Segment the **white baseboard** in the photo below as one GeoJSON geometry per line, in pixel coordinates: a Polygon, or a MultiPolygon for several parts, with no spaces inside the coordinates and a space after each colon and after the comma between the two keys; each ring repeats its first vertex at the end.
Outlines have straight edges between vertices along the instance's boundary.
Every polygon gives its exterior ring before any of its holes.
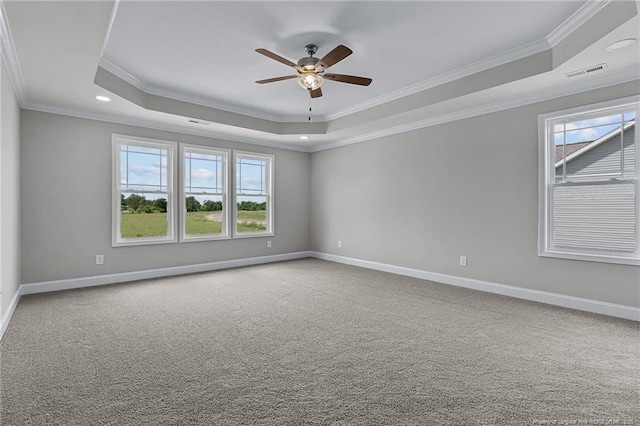
{"type": "Polygon", "coordinates": [[[315,258],[397,274],[466,288],[518,298],[553,305],[626,319],[640,321],[640,308],[559,294],[484,281],[456,276],[409,268],[375,262],[312,251],[310,256],[315,258]]]}
{"type": "Polygon", "coordinates": [[[18,288],[0,322],[0,340],[2,339],[22,295],[64,290],[118,283],[154,278],[202,272],[290,260],[310,257],[382,271],[492,293],[584,311],[637,321],[640,321],[640,308],[524,288],[484,281],[375,262],[312,251],[303,251],[291,253],[181,266],[87,277],[23,284],[18,288]]]}
{"type": "Polygon", "coordinates": [[[120,283],[146,279],[179,275],[210,271],[282,261],[304,258],[312,256],[309,251],[298,252],[256,257],[180,266],[103,275],[51,281],[34,283],[27,283],[20,286],[23,295],[95,286],[109,284],[120,283]]]}
{"type": "Polygon", "coordinates": [[[67,279],[23,284],[18,289],[13,298],[9,307],[4,315],[0,324],[0,339],[2,339],[21,296],[31,294],[81,288],[134,281],[146,279],[179,275],[210,271],[290,260],[311,257],[311,252],[307,251],[298,252],[214,262],[138,271],[67,279]]]}
{"type": "Polygon", "coordinates": [[[5,332],[18,304],[19,300],[21,296],[21,290],[20,286],[14,294],[6,311],[2,317],[0,321],[0,340],[1,340],[5,332]]]}

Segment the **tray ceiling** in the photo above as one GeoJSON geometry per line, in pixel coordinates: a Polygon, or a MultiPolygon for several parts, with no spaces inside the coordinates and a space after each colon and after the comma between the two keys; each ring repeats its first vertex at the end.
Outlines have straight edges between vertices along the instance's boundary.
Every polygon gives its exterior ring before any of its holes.
{"type": "Polygon", "coordinates": [[[556,91],[608,76],[607,85],[636,78],[639,62],[637,46],[617,52],[606,52],[608,43],[639,34],[636,2],[524,1],[326,2],[123,1],[67,2],[3,2],[3,42],[9,54],[4,55],[23,107],[180,131],[242,141],[311,150],[413,127],[427,121],[486,105],[556,91]],[[372,77],[372,86],[362,87],[328,81],[323,85],[323,98],[312,99],[293,79],[260,86],[254,80],[291,74],[293,70],[254,52],[260,46],[295,61],[304,56],[307,42],[319,45],[318,58],[340,43],[350,47],[354,53],[331,68],[331,72],[372,77]],[[604,62],[609,66],[600,76],[588,76],[577,83],[568,81],[564,72],[604,62]],[[112,97],[112,102],[98,105],[93,97],[103,92],[112,97]],[[191,118],[206,125],[190,123],[191,118]],[[302,142],[299,135],[311,136],[302,142]]]}

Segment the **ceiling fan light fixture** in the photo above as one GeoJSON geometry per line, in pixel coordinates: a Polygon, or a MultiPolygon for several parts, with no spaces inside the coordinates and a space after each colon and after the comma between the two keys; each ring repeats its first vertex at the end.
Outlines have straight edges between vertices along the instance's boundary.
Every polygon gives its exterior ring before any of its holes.
{"type": "Polygon", "coordinates": [[[305,72],[301,73],[298,79],[298,82],[301,87],[307,90],[315,90],[321,87],[324,81],[323,77],[318,74],[314,72],[305,72]]]}

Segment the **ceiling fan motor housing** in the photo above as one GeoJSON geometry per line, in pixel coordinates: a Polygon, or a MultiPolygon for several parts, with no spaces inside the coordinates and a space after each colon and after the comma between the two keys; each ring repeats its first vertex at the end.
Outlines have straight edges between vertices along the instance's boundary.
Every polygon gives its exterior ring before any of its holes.
{"type": "Polygon", "coordinates": [[[306,70],[314,70],[316,64],[319,60],[319,58],[311,57],[304,57],[299,60],[297,64],[306,70]]]}

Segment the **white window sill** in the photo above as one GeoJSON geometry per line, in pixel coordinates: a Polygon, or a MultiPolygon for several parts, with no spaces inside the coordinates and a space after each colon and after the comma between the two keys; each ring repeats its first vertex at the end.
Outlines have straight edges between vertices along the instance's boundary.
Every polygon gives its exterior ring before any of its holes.
{"type": "Polygon", "coordinates": [[[225,240],[229,240],[232,238],[231,237],[227,235],[222,236],[204,235],[206,236],[186,236],[182,237],[180,242],[183,243],[197,242],[208,241],[225,240]]]}
{"type": "Polygon", "coordinates": [[[141,246],[146,245],[169,244],[174,244],[179,242],[175,239],[144,239],[140,238],[142,239],[120,240],[119,240],[112,244],[112,247],[114,247],[141,246]]]}
{"type": "Polygon", "coordinates": [[[556,250],[546,250],[539,253],[539,256],[571,260],[587,261],[596,262],[618,264],[636,266],[640,266],[640,258],[628,256],[620,256],[600,254],[593,254],[579,253],[556,250]]]}
{"type": "Polygon", "coordinates": [[[248,233],[234,234],[233,237],[235,239],[245,238],[266,237],[270,237],[274,236],[274,232],[264,232],[260,233],[248,233]]]}

